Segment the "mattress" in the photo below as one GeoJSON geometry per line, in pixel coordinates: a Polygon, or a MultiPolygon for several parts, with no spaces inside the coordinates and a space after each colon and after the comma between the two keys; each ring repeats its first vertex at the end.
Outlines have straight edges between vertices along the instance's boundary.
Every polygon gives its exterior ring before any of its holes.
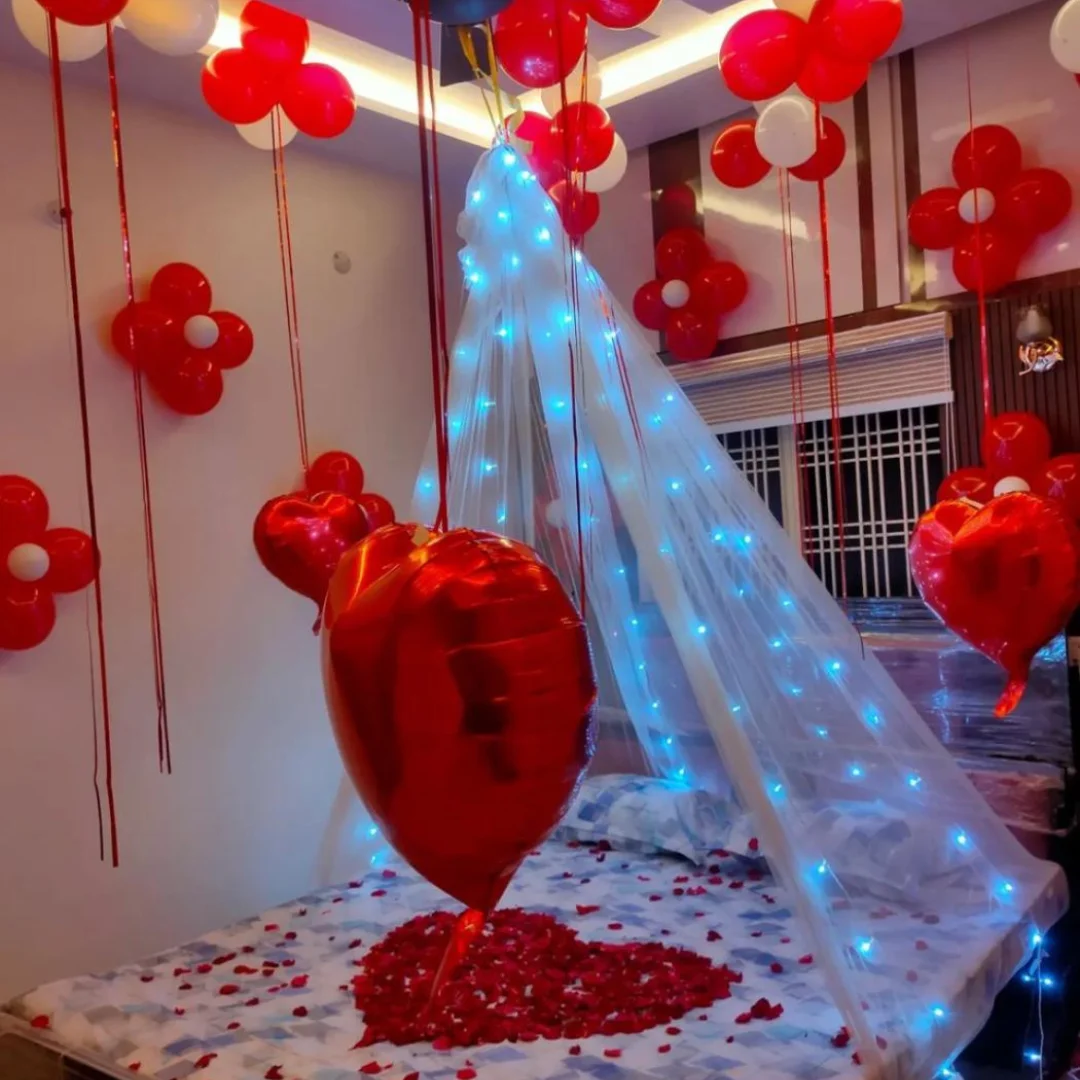
{"type": "MultiPolygon", "coordinates": [[[[502,905],[552,913],[592,941],[650,940],[690,948],[742,973],[732,996],[671,1025],[634,1035],[487,1045],[441,1051],[428,1044],[356,1046],[365,1029],[349,986],[366,949],[413,915],[455,905],[406,866],[393,860],[357,880],[294,901],[147,960],[105,973],[50,982],[8,1003],[4,1010],[36,1028],[36,1034],[117,1076],[137,1074],[163,1080],[236,1080],[253,1076],[295,1080],[354,1080],[358,1073],[396,1079],[426,1077],[495,1080],[585,1079],[723,1077],[732,1080],[828,1080],[860,1076],[849,1046],[835,1046],[842,1023],[786,895],[762,863],[728,856],[701,870],[680,859],[577,847],[551,842],[526,859],[502,905]],[[772,1021],[746,1017],[761,998],[784,1008],[772,1021]]],[[[948,976],[950,991],[940,998],[959,1042],[971,1036],[989,1010],[993,989],[1029,956],[1030,930],[994,931],[977,918],[897,911],[878,901],[868,915],[875,918],[875,976],[884,985],[948,976]]],[[[1064,885],[1051,877],[1034,917],[1046,926],[1062,912],[1064,885]]]]}

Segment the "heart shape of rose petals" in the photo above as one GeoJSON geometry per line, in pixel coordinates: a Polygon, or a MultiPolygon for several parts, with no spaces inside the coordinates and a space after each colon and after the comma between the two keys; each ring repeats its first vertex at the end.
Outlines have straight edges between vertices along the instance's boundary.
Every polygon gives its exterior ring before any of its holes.
{"type": "Polygon", "coordinates": [[[940,502],[922,517],[912,536],[909,548],[911,572],[925,602],[954,633],[1002,666],[1010,678],[994,712],[1001,717],[1013,711],[1026,686],[1030,665],[1036,653],[1061,631],[1080,601],[1080,532],[1056,502],[1026,493],[1013,493],[996,498],[983,507],[960,499],[940,502]]]}

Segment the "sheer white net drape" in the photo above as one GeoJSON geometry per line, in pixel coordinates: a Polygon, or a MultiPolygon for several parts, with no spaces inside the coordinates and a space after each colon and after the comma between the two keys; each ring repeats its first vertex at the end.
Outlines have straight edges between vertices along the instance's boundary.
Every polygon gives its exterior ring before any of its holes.
{"type": "MultiPolygon", "coordinates": [[[[1053,868],[1029,856],[1005,829],[904,698],[708,429],[637,329],[581,254],[571,251],[551,202],[514,151],[501,145],[484,155],[471,180],[459,226],[468,299],[450,363],[450,525],[487,529],[520,539],[535,547],[575,595],[578,590],[577,497],[580,489],[587,614],[602,687],[602,739],[629,731],[655,774],[734,798],[751,813],[774,872],[787,886],[844,1021],[856,1036],[868,1071],[929,1077],[978,1030],[1000,988],[1028,953],[1034,935],[1060,912],[1062,892],[1053,868]],[[943,908],[972,922],[961,965],[950,963],[937,980],[908,981],[891,939],[901,920],[943,908]],[[868,857],[868,821],[885,828],[892,820],[915,832],[922,857],[892,864],[868,857]],[[896,919],[887,923],[879,914],[885,900],[896,919]],[[985,957],[1000,957],[987,975],[985,957]]],[[[438,500],[433,449],[419,477],[414,513],[430,522],[438,500]]]]}

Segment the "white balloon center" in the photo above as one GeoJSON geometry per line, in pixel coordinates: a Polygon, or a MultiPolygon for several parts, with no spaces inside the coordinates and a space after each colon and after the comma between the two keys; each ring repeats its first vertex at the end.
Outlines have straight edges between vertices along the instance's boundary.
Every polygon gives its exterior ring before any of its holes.
{"type": "Polygon", "coordinates": [[[670,308],[680,308],[685,306],[690,298],[690,289],[687,283],[677,279],[666,282],[662,288],[662,299],[665,305],[670,308]]]}
{"type": "Polygon", "coordinates": [[[959,201],[959,214],[964,221],[970,224],[985,222],[992,216],[996,208],[996,200],[994,195],[990,190],[983,188],[975,188],[964,192],[959,201]]]}
{"type": "Polygon", "coordinates": [[[1022,478],[1013,476],[1003,478],[996,483],[993,490],[993,495],[996,497],[1007,494],[1021,492],[1030,492],[1030,485],[1022,478]]]}
{"type": "Polygon", "coordinates": [[[190,347],[200,349],[207,349],[213,347],[219,339],[220,331],[217,324],[212,317],[208,315],[199,314],[191,317],[185,322],[183,330],[185,340],[190,347]]]}
{"type": "Polygon", "coordinates": [[[42,580],[49,571],[50,563],[48,552],[38,544],[24,543],[13,547],[7,556],[7,568],[11,575],[21,582],[32,583],[42,580]]]}

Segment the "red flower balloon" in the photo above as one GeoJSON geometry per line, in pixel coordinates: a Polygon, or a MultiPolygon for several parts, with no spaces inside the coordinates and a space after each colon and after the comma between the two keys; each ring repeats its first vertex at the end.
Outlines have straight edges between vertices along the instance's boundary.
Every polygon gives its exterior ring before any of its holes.
{"type": "Polygon", "coordinates": [[[568,76],[585,52],[587,15],[585,0],[514,0],[509,6],[497,14],[494,21],[494,49],[500,65],[512,79],[531,89],[551,86],[568,76]]]}
{"type": "Polygon", "coordinates": [[[717,179],[726,186],[738,189],[748,188],[761,181],[773,168],[757,148],[755,137],[756,121],[740,120],[729,125],[718,134],[711,149],[710,166],[717,179]]]}
{"type": "Polygon", "coordinates": [[[569,237],[578,242],[599,220],[600,210],[599,196],[594,192],[584,190],[564,179],[556,182],[548,192],[559,212],[564,227],[569,237]]]}
{"type": "Polygon", "coordinates": [[[960,468],[948,475],[938,489],[937,498],[939,502],[951,499],[966,499],[982,504],[989,502],[993,497],[994,480],[986,470],[978,467],[960,468]]]}
{"type": "Polygon", "coordinates": [[[642,326],[653,331],[662,331],[666,329],[671,310],[665,304],[662,297],[663,283],[658,280],[652,280],[641,286],[636,292],[633,299],[633,310],[635,317],[642,326]]]}
{"type": "Polygon", "coordinates": [[[602,26],[620,30],[634,28],[648,19],[658,8],[661,0],[588,0],[587,8],[589,16],[602,26]]]}
{"type": "Polygon", "coordinates": [[[356,113],[356,100],[351,85],[341,72],[329,65],[318,63],[308,63],[300,66],[284,85],[281,100],[283,110],[298,130],[310,136],[320,138],[335,138],[348,129],[356,113]]]}
{"type": "Polygon", "coordinates": [[[956,188],[935,188],[920,195],[909,210],[908,221],[910,238],[913,243],[927,250],[944,250],[954,247],[968,228],[959,213],[959,202],[962,192],[956,188]]]}
{"type": "Polygon", "coordinates": [[[985,466],[995,481],[1008,476],[1016,476],[1024,479],[1035,478],[1051,456],[1051,438],[1045,423],[1032,413],[1013,412],[1000,414],[992,419],[984,429],[981,448],[985,466]]]}
{"type": "Polygon", "coordinates": [[[1074,453],[1056,456],[1035,473],[1033,487],[1035,492],[1060,503],[1073,521],[1080,522],[1080,454],[1074,453]]]}
{"type": "Polygon", "coordinates": [[[1023,249],[1023,243],[1003,228],[998,228],[990,224],[984,224],[980,228],[968,227],[957,243],[953,256],[953,270],[956,278],[963,288],[976,293],[981,288],[988,293],[996,292],[1015,279],[1023,249]]]}
{"type": "Polygon", "coordinates": [[[364,485],[364,472],[356,458],[346,452],[333,450],[323,453],[309,466],[305,476],[305,485],[308,493],[336,492],[357,500],[362,496],[364,485]]]}
{"type": "Polygon", "coordinates": [[[82,26],[93,26],[102,25],[120,16],[128,0],[37,0],[44,10],[64,22],[82,26]]]}
{"type": "Polygon", "coordinates": [[[259,0],[250,0],[241,11],[241,43],[244,51],[262,61],[266,68],[283,77],[301,65],[308,48],[310,37],[309,25],[306,19],[259,0]]]}
{"type": "Polygon", "coordinates": [[[903,0],[817,0],[810,16],[810,27],[816,43],[823,49],[843,60],[866,63],[872,62],[885,55],[895,42],[903,23],[903,0]]]}
{"type": "Polygon", "coordinates": [[[820,50],[812,50],[797,79],[797,86],[809,99],[824,103],[835,103],[851,98],[863,85],[869,76],[870,62],[863,60],[848,60],[820,50]]]}
{"type": "Polygon", "coordinates": [[[790,170],[792,175],[801,180],[814,182],[828,179],[839,170],[846,156],[847,146],[845,137],[839,125],[830,117],[822,116],[815,153],[808,161],[790,170]]]}
{"type": "Polygon", "coordinates": [[[672,229],[662,236],[657,243],[655,251],[655,265],[658,278],[664,281],[676,279],[687,282],[710,261],[711,255],[707,241],[701,233],[691,228],[672,229]]]}
{"type": "Polygon", "coordinates": [[[719,53],[720,71],[728,87],[736,96],[748,101],[761,101],[780,95],[792,85],[800,74],[808,57],[810,42],[807,24],[793,13],[777,10],[763,10],[751,13],[738,20],[725,37],[719,53]]]}
{"type": "Polygon", "coordinates": [[[266,117],[278,100],[278,91],[271,72],[262,60],[243,49],[227,49],[216,53],[207,60],[201,76],[202,93],[208,105],[221,118],[233,124],[254,123],[266,117]]]}
{"type": "Polygon", "coordinates": [[[565,169],[580,172],[588,172],[602,165],[610,155],[615,143],[615,129],[608,112],[598,105],[585,101],[570,103],[560,110],[551,121],[548,145],[556,161],[565,169]]]}
{"type": "Polygon", "coordinates": [[[747,297],[749,285],[745,272],[735,263],[728,261],[714,261],[707,264],[695,274],[691,282],[691,304],[696,308],[722,315],[728,314],[738,308],[747,297]]]}
{"type": "Polygon", "coordinates": [[[1009,129],[999,125],[982,125],[960,139],[953,155],[952,168],[957,185],[962,189],[983,188],[996,192],[1019,176],[1022,164],[1022,150],[1018,139],[1009,129]]]}
{"type": "Polygon", "coordinates": [[[689,304],[671,312],[666,331],[666,345],[673,358],[683,363],[707,359],[716,348],[719,334],[719,318],[710,311],[689,304]]]}
{"type": "Polygon", "coordinates": [[[90,537],[81,531],[69,528],[48,529],[49,507],[43,491],[31,481],[19,475],[0,476],[0,650],[25,650],[41,644],[53,629],[56,617],[54,594],[75,592],[86,588],[97,576],[98,559],[90,537]]]}
{"type": "Polygon", "coordinates": [[[486,914],[498,903],[520,862],[554,827],[573,795],[593,752],[596,685],[584,624],[555,575],[523,544],[462,528],[436,537],[414,525],[380,529],[346,555],[333,577],[326,604],[323,638],[323,672],[334,730],[346,768],[364,803],[394,848],[423,876],[459,901],[486,914]]]}

